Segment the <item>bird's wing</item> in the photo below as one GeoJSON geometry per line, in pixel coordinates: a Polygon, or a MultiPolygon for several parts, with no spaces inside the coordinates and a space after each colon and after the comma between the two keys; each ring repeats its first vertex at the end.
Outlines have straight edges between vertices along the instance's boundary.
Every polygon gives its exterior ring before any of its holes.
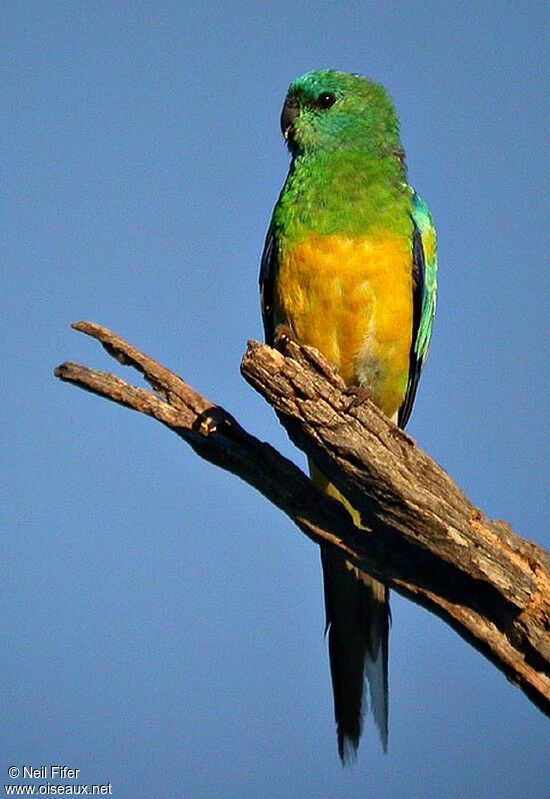
{"type": "Polygon", "coordinates": [[[413,230],[413,328],[408,383],[405,398],[398,414],[398,425],[404,428],[410,416],[419,380],[428,352],[436,306],[437,280],[437,255],[435,227],[429,209],[420,196],[413,191],[413,208],[412,212],[413,230]]]}
{"type": "Polygon", "coordinates": [[[274,292],[274,277],[276,262],[275,240],[274,237],[273,225],[270,225],[267,233],[261,261],[259,280],[262,317],[264,329],[265,340],[267,344],[273,345],[274,321],[273,296],[274,292]]]}

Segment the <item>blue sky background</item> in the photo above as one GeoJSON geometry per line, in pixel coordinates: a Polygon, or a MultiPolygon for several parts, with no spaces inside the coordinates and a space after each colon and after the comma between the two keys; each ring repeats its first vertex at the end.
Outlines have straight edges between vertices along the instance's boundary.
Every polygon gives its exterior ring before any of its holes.
{"type": "Polygon", "coordinates": [[[409,431],[488,515],[509,520],[518,532],[548,546],[547,326],[548,182],[548,6],[540,2],[231,2],[10,2],[2,5],[3,211],[3,384],[2,705],[1,785],[9,765],[65,764],[81,769],[80,782],[112,784],[115,798],[379,797],[541,799],[548,795],[549,723],[504,677],[436,618],[394,595],[390,669],[391,691],[390,752],[384,758],[369,724],[355,767],[342,770],[336,752],[318,550],[246,485],[203,462],[158,424],[55,381],[51,370],[66,358],[113,370],[117,366],[93,342],[69,330],[69,322],[86,318],[110,326],[234,412],[245,426],[300,462],[268,407],[242,380],[237,369],[247,338],[261,338],[256,275],[266,227],[288,164],[277,121],[288,83],[306,70],[323,66],[361,72],[386,85],[398,106],[411,181],[429,202],[438,225],[441,270],[439,307],[433,345],[409,431]]]}

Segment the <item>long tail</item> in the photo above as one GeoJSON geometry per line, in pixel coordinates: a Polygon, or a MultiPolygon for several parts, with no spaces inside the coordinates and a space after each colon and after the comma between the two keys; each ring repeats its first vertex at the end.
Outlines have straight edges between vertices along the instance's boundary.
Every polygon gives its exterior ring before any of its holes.
{"type": "MultiPolygon", "coordinates": [[[[368,705],[365,688],[365,675],[369,688],[371,710],[385,752],[387,748],[388,734],[388,650],[390,618],[388,589],[328,548],[323,546],[321,553],[323,570],[326,619],[339,755],[344,764],[355,757],[363,727],[363,717],[368,705]]],[[[310,463],[310,470],[315,483],[326,492],[342,501],[357,521],[356,514],[339,492],[310,463]]]]}

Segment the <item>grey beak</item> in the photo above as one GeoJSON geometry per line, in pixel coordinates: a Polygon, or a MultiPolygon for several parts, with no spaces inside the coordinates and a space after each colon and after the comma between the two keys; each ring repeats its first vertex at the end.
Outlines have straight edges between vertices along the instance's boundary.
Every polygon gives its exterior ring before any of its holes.
{"type": "Polygon", "coordinates": [[[292,137],[294,121],[299,114],[300,110],[297,100],[291,97],[287,97],[284,104],[281,115],[281,127],[284,138],[287,140],[292,137]]]}

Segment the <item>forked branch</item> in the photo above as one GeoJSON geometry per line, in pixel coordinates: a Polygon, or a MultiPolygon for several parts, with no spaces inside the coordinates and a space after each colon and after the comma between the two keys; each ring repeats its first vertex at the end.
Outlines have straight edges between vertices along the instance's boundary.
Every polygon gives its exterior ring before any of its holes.
{"type": "Polygon", "coordinates": [[[272,405],[293,442],[309,455],[361,514],[362,528],[355,527],[343,507],[320,492],[303,472],[269,445],[248,434],[228,412],[203,397],[176,375],[103,327],[82,321],[72,327],[97,339],[115,359],[140,371],[154,391],[133,387],[116,376],[71,363],[62,364],[54,372],[61,379],[157,419],[186,441],[203,458],[241,477],[287,514],[310,539],[334,546],[354,563],[405,596],[434,612],[491,660],[545,712],[550,714],[550,573],[547,553],[542,548],[517,536],[506,523],[488,520],[465,496],[447,474],[367,399],[348,392],[341,379],[320,355],[282,335],[276,349],[250,341],[241,366],[244,378],[272,405]]]}

